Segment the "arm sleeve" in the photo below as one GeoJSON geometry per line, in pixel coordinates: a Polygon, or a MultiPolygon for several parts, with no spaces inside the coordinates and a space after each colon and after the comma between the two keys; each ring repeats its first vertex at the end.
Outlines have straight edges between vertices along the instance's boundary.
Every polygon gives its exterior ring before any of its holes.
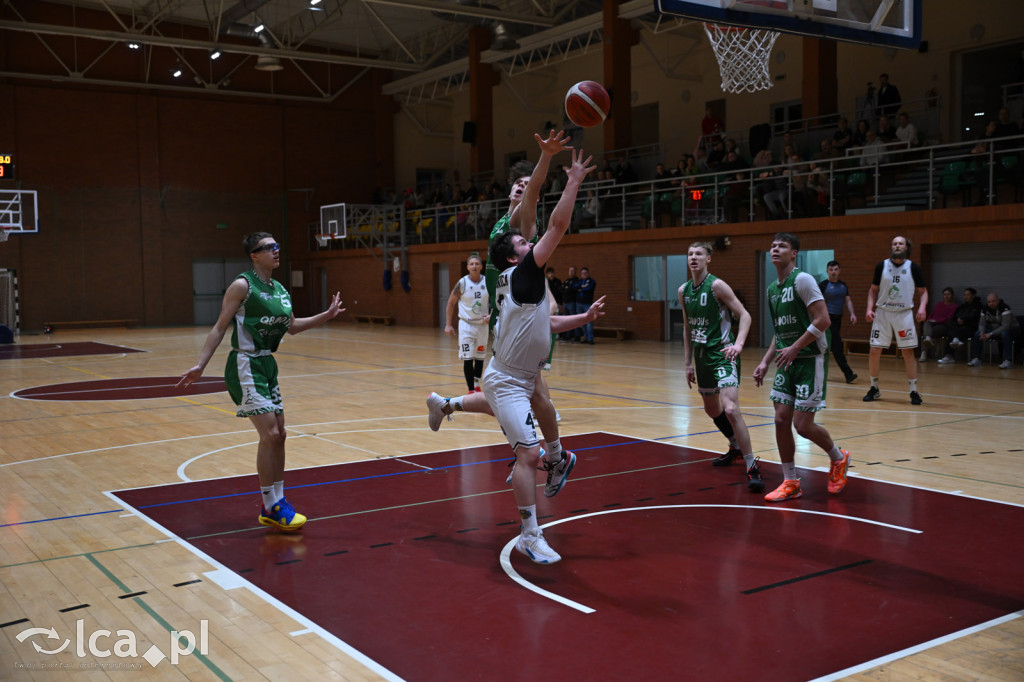
{"type": "Polygon", "coordinates": [[[926,283],[921,267],[915,262],[911,262],[911,272],[915,288],[926,288],[926,283]]]}
{"type": "Polygon", "coordinates": [[[536,265],[532,249],[517,267],[513,270],[510,283],[510,289],[514,300],[520,303],[529,304],[538,304],[546,299],[546,280],[543,269],[536,265]]]}
{"type": "Polygon", "coordinates": [[[810,274],[801,271],[797,276],[794,282],[794,288],[806,307],[815,301],[824,299],[818,284],[810,274]]]}
{"type": "Polygon", "coordinates": [[[883,269],[884,261],[880,261],[876,266],[873,277],[872,282],[873,285],[880,286],[883,269]]]}

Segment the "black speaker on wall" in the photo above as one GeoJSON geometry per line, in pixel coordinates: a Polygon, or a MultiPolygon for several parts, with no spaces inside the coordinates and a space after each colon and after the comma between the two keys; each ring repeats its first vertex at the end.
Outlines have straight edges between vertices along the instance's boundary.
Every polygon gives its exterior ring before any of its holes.
{"type": "Polygon", "coordinates": [[[462,143],[476,144],[476,124],[471,121],[465,121],[463,125],[462,136],[462,143]]]}

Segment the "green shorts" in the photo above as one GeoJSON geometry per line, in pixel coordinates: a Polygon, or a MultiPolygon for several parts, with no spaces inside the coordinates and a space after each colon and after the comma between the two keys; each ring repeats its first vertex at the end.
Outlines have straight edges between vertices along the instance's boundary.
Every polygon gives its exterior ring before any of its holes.
{"type": "Polygon", "coordinates": [[[236,414],[240,417],[247,417],[259,414],[269,413],[282,414],[284,410],[278,380],[278,369],[276,361],[272,355],[256,356],[255,357],[232,351],[228,357],[225,369],[225,379],[230,397],[238,408],[236,414]]]}
{"type": "Polygon", "coordinates": [[[826,407],[826,385],[828,369],[828,363],[824,355],[806,357],[798,357],[787,369],[777,368],[769,398],[774,402],[794,406],[797,411],[816,412],[826,407]]]}
{"type": "Polygon", "coordinates": [[[716,354],[710,359],[702,359],[699,355],[694,358],[694,365],[699,394],[710,395],[717,394],[722,387],[739,387],[740,358],[730,361],[721,354],[716,354]]]}

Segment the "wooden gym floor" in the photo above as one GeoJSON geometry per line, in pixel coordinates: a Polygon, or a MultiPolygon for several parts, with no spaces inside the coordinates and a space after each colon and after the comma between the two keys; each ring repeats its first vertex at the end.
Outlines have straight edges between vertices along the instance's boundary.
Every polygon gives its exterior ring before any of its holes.
{"type": "MultiPolygon", "coordinates": [[[[706,679],[1013,680],[1024,677],[1024,591],[1019,582],[1024,485],[1016,475],[1024,429],[1024,371],[923,363],[919,388],[926,405],[909,405],[901,360],[883,358],[882,401],[865,405],[866,356],[853,356],[858,383],[829,382],[828,408],[818,418],[854,457],[850,487],[836,499],[824,494],[825,455],[798,437],[798,459],[807,487],[801,500],[769,507],[743,487],[741,468],[715,469],[708,462],[725,445],[683,377],[680,345],[600,340],[596,346],[558,345],[549,378],[564,440],[581,460],[566,490],[540,506],[549,539],[565,560],[556,566],[535,566],[506,546],[515,535],[514,504],[504,481],[509,451],[493,418],[459,413],[436,434],[426,427],[424,399],[431,389],[450,396],[465,389],[454,343],[438,331],[339,323],[286,339],[278,354],[289,432],[289,498],[312,519],[299,537],[257,527],[254,469],[255,431],[235,413],[219,379],[226,342],[195,392],[175,393],[172,380],[194,362],[208,329],[95,330],[22,338],[18,348],[0,348],[0,634],[0,679],[112,679],[134,664],[133,679],[522,679],[553,671],[563,679],[706,679]],[[206,620],[207,650],[152,664],[140,657],[152,647],[171,655],[170,631],[202,632],[206,620]],[[95,638],[96,650],[110,650],[131,632],[140,656],[98,656],[80,641],[51,656],[64,640],[95,638]]],[[[779,480],[768,391],[748,378],[762,351],[746,350],[741,405],[770,486],[779,480]]]]}

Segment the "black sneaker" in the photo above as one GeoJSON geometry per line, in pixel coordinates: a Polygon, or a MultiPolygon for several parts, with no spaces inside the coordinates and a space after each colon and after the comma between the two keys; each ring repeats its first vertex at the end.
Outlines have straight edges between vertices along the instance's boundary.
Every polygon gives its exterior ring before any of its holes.
{"type": "Polygon", "coordinates": [[[747,483],[748,491],[752,493],[759,493],[764,491],[765,485],[758,466],[756,465],[760,458],[755,458],[755,462],[747,471],[747,483]]]}
{"type": "Polygon", "coordinates": [[[845,379],[846,383],[852,383],[857,379],[858,375],[855,373],[850,372],[849,376],[848,374],[845,379]]]}
{"type": "Polygon", "coordinates": [[[921,397],[917,391],[910,391],[910,401],[912,405],[922,405],[923,401],[921,397]]]}
{"type": "Polygon", "coordinates": [[[730,466],[736,458],[742,458],[742,453],[739,449],[730,447],[727,452],[713,459],[711,463],[715,466],[730,466]]]}
{"type": "Polygon", "coordinates": [[[865,402],[870,402],[876,400],[880,398],[880,391],[876,386],[872,386],[862,400],[865,402]]]}

